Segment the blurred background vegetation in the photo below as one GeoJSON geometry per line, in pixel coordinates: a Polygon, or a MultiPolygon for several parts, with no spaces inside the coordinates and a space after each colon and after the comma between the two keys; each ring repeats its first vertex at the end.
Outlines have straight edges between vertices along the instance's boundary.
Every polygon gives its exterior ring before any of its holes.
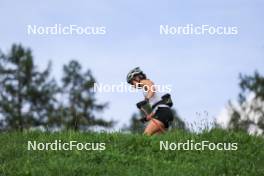
{"type": "MultiPolygon", "coordinates": [[[[94,83],[97,82],[89,69],[84,70],[78,61],[73,60],[62,67],[63,75],[59,82],[51,76],[52,63],[47,63],[47,68],[41,72],[34,63],[34,58],[30,49],[25,48],[19,44],[14,44],[8,53],[0,52],[0,127],[1,131],[18,131],[39,129],[45,131],[58,131],[70,129],[84,131],[88,131],[92,129],[91,127],[98,126],[110,129],[115,125],[115,121],[107,121],[95,114],[100,114],[96,112],[102,112],[105,108],[109,107],[108,103],[99,103],[93,90],[94,83]]],[[[264,126],[264,78],[257,71],[252,75],[240,75],[238,84],[242,90],[238,97],[238,103],[229,102],[227,109],[227,114],[229,118],[228,124],[224,128],[230,130],[241,130],[258,134],[263,134],[264,126]]],[[[145,127],[139,120],[142,114],[139,112],[133,114],[128,125],[127,124],[120,130],[124,132],[141,133],[145,127]]],[[[174,119],[172,127],[188,131],[188,127],[174,108],[174,119]]],[[[211,128],[223,128],[222,124],[216,124],[211,128]]]]}

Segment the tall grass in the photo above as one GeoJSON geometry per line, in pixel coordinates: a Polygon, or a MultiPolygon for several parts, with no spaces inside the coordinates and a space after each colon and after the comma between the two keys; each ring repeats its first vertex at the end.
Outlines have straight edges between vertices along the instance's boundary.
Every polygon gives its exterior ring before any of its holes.
{"type": "Polygon", "coordinates": [[[134,134],[130,134],[114,133],[110,134],[106,133],[80,133],[71,131],[54,133],[31,132],[19,133],[2,133],[0,136],[0,176],[15,175],[52,175],[56,176],[89,175],[132,175],[130,176],[143,175],[187,176],[222,175],[252,175],[254,176],[263,175],[264,171],[264,140],[260,137],[251,136],[242,132],[228,132],[217,129],[206,131],[197,134],[183,131],[175,130],[163,135],[150,137],[134,134]],[[67,142],[74,140],[81,142],[102,142],[106,143],[106,151],[88,151],[84,150],[80,151],[76,150],[70,151],[27,151],[27,142],[29,141],[35,140],[39,142],[53,142],[58,139],[67,142]],[[197,151],[193,150],[189,151],[168,151],[160,150],[160,141],[179,142],[184,142],[188,140],[193,140],[197,142],[205,140],[216,143],[221,142],[238,142],[238,151],[209,151],[211,150],[197,151]]]}

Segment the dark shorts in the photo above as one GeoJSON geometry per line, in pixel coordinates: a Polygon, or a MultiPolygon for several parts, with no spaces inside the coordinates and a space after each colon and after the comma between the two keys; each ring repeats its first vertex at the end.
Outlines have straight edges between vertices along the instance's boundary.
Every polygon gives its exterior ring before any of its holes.
{"type": "Polygon", "coordinates": [[[170,108],[164,107],[159,107],[156,112],[155,114],[155,118],[160,121],[164,124],[165,128],[168,128],[171,121],[172,123],[173,119],[173,114],[170,108]]]}

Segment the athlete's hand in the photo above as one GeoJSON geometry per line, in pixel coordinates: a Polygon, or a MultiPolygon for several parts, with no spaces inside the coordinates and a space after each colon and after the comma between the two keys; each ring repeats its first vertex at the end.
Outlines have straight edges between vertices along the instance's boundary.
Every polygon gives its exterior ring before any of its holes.
{"type": "Polygon", "coordinates": [[[153,113],[148,114],[146,118],[148,120],[152,119],[154,117],[155,113],[151,112],[153,113]]]}
{"type": "Polygon", "coordinates": [[[138,109],[141,109],[143,105],[144,107],[148,102],[145,100],[142,101],[137,103],[136,105],[138,109]]]}
{"type": "Polygon", "coordinates": [[[148,114],[146,117],[146,118],[148,121],[152,119],[153,118],[153,114],[151,113],[152,114],[148,114]]]}

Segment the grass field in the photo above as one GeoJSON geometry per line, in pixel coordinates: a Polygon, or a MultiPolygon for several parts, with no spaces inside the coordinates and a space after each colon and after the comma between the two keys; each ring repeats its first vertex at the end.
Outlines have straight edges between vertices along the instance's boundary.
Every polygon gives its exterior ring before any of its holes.
{"type": "Polygon", "coordinates": [[[209,132],[205,132],[201,134],[194,134],[181,131],[176,131],[168,133],[164,135],[149,137],[140,135],[116,133],[110,134],[68,132],[54,133],[29,132],[19,133],[4,133],[0,134],[0,176],[11,175],[52,175],[56,176],[89,175],[129,175],[133,176],[142,175],[182,176],[189,175],[193,176],[220,175],[228,175],[233,176],[238,175],[243,176],[254,175],[259,176],[264,175],[264,138],[251,136],[241,132],[227,132],[220,130],[214,130],[209,132]],[[32,151],[27,150],[27,141],[34,140],[41,142],[53,142],[58,139],[67,142],[74,140],[80,142],[102,142],[106,143],[106,150],[102,151],[88,151],[84,150],[60,151],[32,151]],[[189,140],[193,140],[197,142],[205,140],[216,143],[221,142],[234,142],[238,143],[238,150],[234,151],[211,151],[207,149],[203,151],[168,151],[160,150],[160,141],[183,142],[189,140]]]}

